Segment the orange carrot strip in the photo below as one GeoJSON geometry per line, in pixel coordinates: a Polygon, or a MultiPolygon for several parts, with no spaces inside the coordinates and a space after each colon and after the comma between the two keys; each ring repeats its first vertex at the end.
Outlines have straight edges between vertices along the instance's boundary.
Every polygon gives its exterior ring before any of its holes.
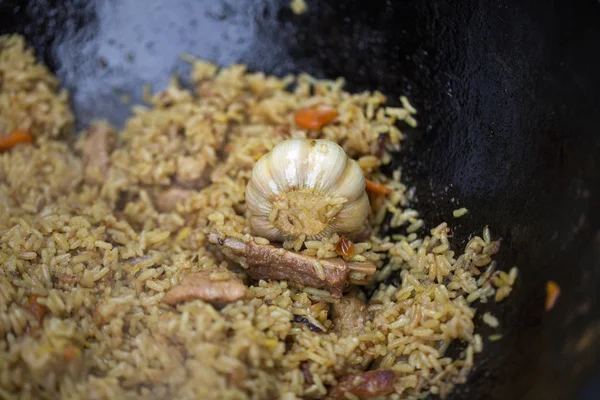
{"type": "Polygon", "coordinates": [[[546,295],[545,310],[547,311],[551,310],[554,306],[560,294],[560,287],[556,282],[552,281],[548,281],[546,284],[546,295]]]}
{"type": "Polygon", "coordinates": [[[327,106],[322,106],[318,107],[313,107],[301,109],[294,113],[294,120],[296,125],[305,129],[318,130],[338,117],[339,113],[331,107],[327,106]]]}
{"type": "Polygon", "coordinates": [[[381,194],[388,195],[392,193],[391,189],[383,185],[377,183],[373,181],[367,179],[366,181],[366,185],[365,189],[370,192],[377,194],[381,194]]]}
{"type": "Polygon", "coordinates": [[[31,143],[33,140],[33,138],[29,132],[25,130],[21,130],[17,129],[12,131],[8,136],[0,136],[0,150],[8,150],[20,143],[31,143]]]}

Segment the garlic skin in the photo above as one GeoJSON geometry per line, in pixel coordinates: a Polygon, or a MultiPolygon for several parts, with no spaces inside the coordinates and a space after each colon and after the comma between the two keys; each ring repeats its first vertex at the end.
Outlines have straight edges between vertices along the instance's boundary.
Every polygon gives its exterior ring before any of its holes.
{"type": "Polygon", "coordinates": [[[254,234],[271,240],[281,242],[291,239],[317,240],[331,236],[335,233],[349,235],[361,232],[364,228],[370,209],[368,197],[365,191],[365,178],[360,166],[346,155],[345,151],[336,143],[328,140],[298,139],[290,139],[279,144],[255,163],[245,194],[250,225],[254,234]]]}

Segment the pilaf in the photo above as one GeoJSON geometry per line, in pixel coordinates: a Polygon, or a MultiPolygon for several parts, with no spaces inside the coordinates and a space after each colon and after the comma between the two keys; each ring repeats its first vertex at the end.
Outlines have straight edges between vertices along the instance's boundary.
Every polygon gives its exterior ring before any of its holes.
{"type": "Polygon", "coordinates": [[[379,171],[401,147],[403,124],[416,125],[416,111],[404,96],[399,107],[389,107],[382,92],[349,93],[343,89],[344,80],[318,80],[305,74],[280,78],[247,71],[243,64],[220,68],[208,62],[194,59],[191,75],[193,91],[182,88],[176,80],[151,97],[151,107],[133,106],[133,114],[120,132],[100,120],[92,124],[73,145],[70,141],[74,118],[65,92],[19,36],[0,37],[0,136],[22,129],[30,133],[34,143],[20,143],[0,155],[0,398],[175,399],[426,398],[430,393],[444,398],[457,383],[464,383],[483,344],[474,327],[476,302],[499,301],[509,294],[518,271],[500,272],[491,257],[499,251],[499,241],[490,240],[488,231],[471,239],[462,253],[450,248],[450,227],[444,222],[427,231],[397,170],[390,179],[379,171]],[[333,233],[317,239],[291,237],[278,244],[252,234],[244,194],[257,160],[288,139],[325,139],[337,143],[362,170],[372,189],[368,192],[371,208],[363,234],[349,237],[333,233]],[[293,120],[296,111],[322,107],[335,110],[335,116],[313,130],[301,127],[293,120]],[[305,283],[321,279],[338,266],[345,274],[339,291],[305,283]],[[306,281],[284,264],[292,259],[311,267],[306,281]],[[280,257],[278,276],[253,251],[280,257]],[[458,341],[465,350],[454,358],[445,353],[449,346],[458,341]],[[393,236],[381,229],[387,217],[393,236]]]}

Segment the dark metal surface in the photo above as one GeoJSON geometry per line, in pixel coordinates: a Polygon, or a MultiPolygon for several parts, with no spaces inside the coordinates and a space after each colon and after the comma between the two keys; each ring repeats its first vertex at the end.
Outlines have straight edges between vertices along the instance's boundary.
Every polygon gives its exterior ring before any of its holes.
{"type": "Polygon", "coordinates": [[[456,229],[455,241],[464,243],[468,236],[488,223],[494,235],[503,237],[501,267],[519,266],[523,274],[514,296],[501,307],[490,306],[500,318],[504,339],[487,345],[467,385],[459,386],[452,397],[475,399],[571,399],[580,393],[600,397],[592,388],[582,389],[583,381],[600,359],[600,305],[595,291],[600,283],[600,103],[600,4],[595,1],[531,1],[419,0],[411,2],[381,1],[309,1],[309,14],[295,16],[284,1],[187,1],[50,0],[14,1],[0,0],[0,32],[22,32],[70,90],[80,128],[96,116],[120,123],[128,116],[128,107],[120,103],[119,95],[126,92],[139,102],[143,83],[150,82],[155,89],[164,87],[171,72],[186,73],[186,65],[177,58],[182,51],[223,64],[244,62],[252,69],[278,74],[306,71],[321,77],[345,76],[351,90],[379,89],[394,99],[401,94],[410,95],[420,112],[421,129],[413,135],[412,145],[394,163],[417,189],[418,203],[430,225],[451,218],[451,211],[459,205],[471,210],[456,229]],[[551,313],[543,313],[544,285],[549,278],[559,282],[563,292],[551,313]]]}

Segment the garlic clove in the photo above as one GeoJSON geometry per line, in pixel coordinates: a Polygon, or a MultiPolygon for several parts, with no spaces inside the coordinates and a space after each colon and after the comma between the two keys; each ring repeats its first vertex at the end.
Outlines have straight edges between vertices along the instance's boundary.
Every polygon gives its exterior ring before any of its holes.
{"type": "Polygon", "coordinates": [[[308,148],[302,145],[303,140],[297,139],[292,139],[287,141],[283,142],[276,146],[268,156],[270,165],[272,170],[273,181],[277,185],[278,193],[286,191],[288,189],[302,189],[306,188],[305,179],[306,172],[309,168],[308,161],[308,148]]]}
{"type": "Polygon", "coordinates": [[[271,210],[271,203],[264,200],[264,196],[255,181],[250,181],[246,189],[245,198],[246,204],[251,214],[255,216],[268,217],[271,210]]]}
{"type": "Polygon", "coordinates": [[[339,213],[337,214],[333,223],[337,232],[354,232],[362,228],[365,220],[366,220],[370,211],[370,206],[368,196],[363,190],[363,195],[353,202],[345,204],[345,207],[341,209],[339,213]]]}
{"type": "Polygon", "coordinates": [[[362,170],[356,162],[352,162],[347,164],[343,174],[339,178],[330,189],[331,194],[337,197],[346,197],[349,203],[357,199],[364,194],[366,181],[362,170]]]}
{"type": "Polygon", "coordinates": [[[309,153],[308,164],[311,168],[306,171],[305,183],[307,187],[313,189],[316,193],[330,195],[329,191],[343,173],[348,163],[348,157],[342,148],[334,142],[312,140],[309,145],[315,149],[309,153]]]}
{"type": "Polygon", "coordinates": [[[276,241],[280,240],[281,236],[281,232],[269,220],[259,216],[252,216],[250,219],[250,223],[254,231],[259,234],[259,236],[263,237],[271,241],[276,241]]]}
{"type": "Polygon", "coordinates": [[[271,160],[267,153],[267,155],[260,158],[256,163],[252,171],[251,178],[248,186],[247,187],[252,185],[260,195],[257,199],[261,199],[265,198],[270,199],[279,193],[280,189],[278,188],[273,176],[274,168],[273,170],[271,160]]]}

